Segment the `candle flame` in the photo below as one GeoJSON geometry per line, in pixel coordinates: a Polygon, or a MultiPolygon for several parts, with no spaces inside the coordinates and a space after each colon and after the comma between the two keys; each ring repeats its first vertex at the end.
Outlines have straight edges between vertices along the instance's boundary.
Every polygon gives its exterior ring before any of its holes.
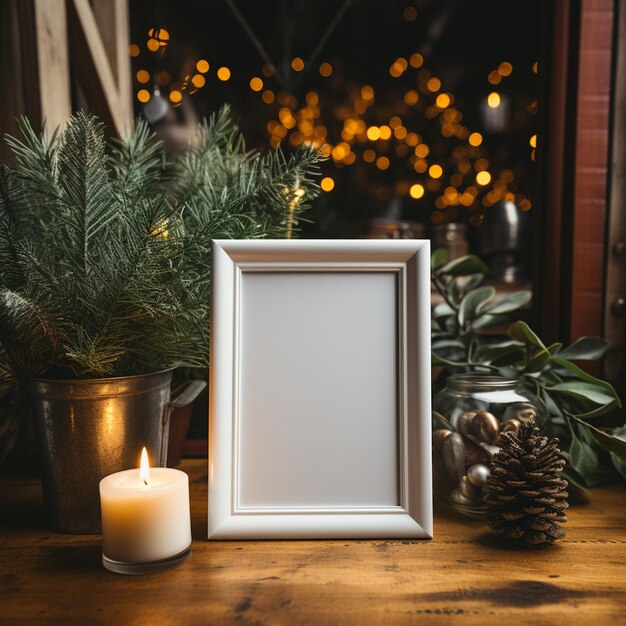
{"type": "Polygon", "coordinates": [[[147,450],[144,446],[141,454],[140,469],[140,479],[147,487],[149,479],[149,460],[147,450]]]}

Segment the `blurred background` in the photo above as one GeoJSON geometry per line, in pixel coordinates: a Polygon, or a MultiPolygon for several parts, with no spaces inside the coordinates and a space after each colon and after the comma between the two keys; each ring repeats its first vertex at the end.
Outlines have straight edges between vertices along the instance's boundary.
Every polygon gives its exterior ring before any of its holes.
{"type": "Polygon", "coordinates": [[[494,1],[368,0],[318,1],[220,2],[136,0],[130,4],[131,53],[135,112],[146,117],[173,149],[189,139],[197,120],[229,102],[251,148],[293,150],[303,145],[315,146],[328,157],[322,169],[322,190],[303,228],[303,237],[431,237],[437,245],[448,245],[454,257],[471,251],[508,257],[494,260],[494,279],[506,282],[525,282],[530,276],[529,232],[535,182],[534,167],[537,130],[540,12],[535,0],[494,1]],[[496,251],[492,235],[494,227],[504,246],[496,251]]]}
{"type": "MultiPolygon", "coordinates": [[[[385,0],[213,0],[0,0],[0,133],[16,133],[16,118],[26,114],[36,127],[62,125],[72,111],[82,108],[100,115],[112,137],[123,135],[136,116],[144,116],[173,153],[190,139],[199,120],[229,103],[251,150],[282,149],[286,154],[308,145],[326,154],[320,178],[321,190],[299,235],[306,238],[431,238],[434,247],[446,247],[453,258],[472,252],[485,260],[498,295],[522,288],[532,290],[532,301],[522,313],[548,345],[587,335],[603,335],[609,346],[602,373],[624,392],[626,333],[626,141],[626,9],[620,0],[385,0]]],[[[5,143],[0,141],[0,162],[10,157],[5,143]]]]}

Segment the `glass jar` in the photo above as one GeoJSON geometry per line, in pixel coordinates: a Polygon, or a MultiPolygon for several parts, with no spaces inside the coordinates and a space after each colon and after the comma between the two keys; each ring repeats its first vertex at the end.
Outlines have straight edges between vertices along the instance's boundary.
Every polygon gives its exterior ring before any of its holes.
{"type": "Polygon", "coordinates": [[[491,457],[499,450],[498,441],[501,432],[518,431],[523,422],[533,419],[542,432],[547,432],[548,416],[539,398],[526,387],[523,380],[478,374],[459,374],[450,376],[446,382],[446,387],[435,396],[433,403],[433,434],[435,489],[438,494],[448,498],[457,511],[472,516],[482,516],[486,511],[482,491],[489,477],[491,457]]]}

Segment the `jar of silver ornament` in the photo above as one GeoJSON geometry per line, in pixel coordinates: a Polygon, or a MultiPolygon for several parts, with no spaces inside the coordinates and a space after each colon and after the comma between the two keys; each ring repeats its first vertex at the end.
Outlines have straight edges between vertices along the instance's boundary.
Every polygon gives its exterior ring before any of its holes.
{"type": "Polygon", "coordinates": [[[518,431],[523,422],[533,419],[544,433],[548,427],[548,415],[539,398],[526,387],[523,380],[480,374],[460,374],[450,376],[446,382],[446,387],[435,396],[433,403],[433,437],[435,481],[436,492],[449,499],[456,511],[472,516],[481,516],[487,511],[483,501],[483,489],[490,475],[491,458],[499,449],[498,445],[500,433],[510,431],[518,431]]]}

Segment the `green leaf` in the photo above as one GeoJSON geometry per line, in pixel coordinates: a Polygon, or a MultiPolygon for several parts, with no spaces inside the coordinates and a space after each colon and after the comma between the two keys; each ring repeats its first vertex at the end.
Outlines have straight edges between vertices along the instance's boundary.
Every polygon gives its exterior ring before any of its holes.
{"type": "Polygon", "coordinates": [[[580,338],[562,351],[559,356],[562,358],[572,360],[595,360],[601,358],[607,350],[607,344],[605,340],[599,337],[589,336],[580,338]]]}
{"type": "Polygon", "coordinates": [[[479,312],[495,295],[496,291],[494,287],[490,286],[483,286],[475,289],[467,293],[460,302],[458,316],[460,327],[464,327],[467,322],[476,318],[479,312]]]}
{"type": "Polygon", "coordinates": [[[433,318],[443,317],[444,316],[453,315],[457,312],[445,302],[439,304],[434,307],[431,314],[433,318]]]}
{"type": "Polygon", "coordinates": [[[538,352],[534,353],[532,357],[526,365],[525,370],[527,372],[541,372],[550,361],[552,357],[552,355],[558,353],[563,344],[559,343],[554,343],[548,347],[539,350],[538,352]]]}
{"type": "MultiPolygon", "coordinates": [[[[586,493],[590,493],[589,486],[585,478],[569,465],[561,472],[561,476],[567,480],[569,484],[574,486],[580,490],[586,493]]],[[[562,455],[569,460],[569,456],[562,452],[562,455]]]]}
{"type": "Polygon", "coordinates": [[[626,479],[626,463],[622,462],[618,456],[613,453],[610,453],[611,460],[615,468],[622,477],[626,479]]]}
{"type": "Polygon", "coordinates": [[[574,421],[591,436],[595,443],[605,450],[615,455],[624,463],[626,463],[626,440],[614,435],[603,431],[573,416],[569,417],[574,421]]]}
{"type": "Polygon", "coordinates": [[[498,314],[509,313],[518,309],[530,301],[532,294],[530,291],[521,291],[506,295],[495,302],[483,308],[485,313],[498,314]]]}
{"type": "Polygon", "coordinates": [[[619,396],[616,391],[610,383],[593,376],[574,364],[562,357],[562,353],[559,353],[559,357],[553,357],[552,362],[556,364],[562,369],[567,371],[576,377],[580,379],[603,388],[607,394],[611,396],[617,407],[621,407],[621,402],[619,396]]]}
{"type": "Polygon", "coordinates": [[[462,276],[466,276],[474,274],[487,274],[487,268],[483,262],[477,257],[472,255],[461,257],[451,261],[436,270],[437,275],[462,276]]]}
{"type": "Polygon", "coordinates": [[[607,391],[604,386],[588,382],[569,380],[547,388],[551,393],[561,395],[574,400],[584,406],[590,407],[597,406],[613,406],[615,403],[615,396],[607,391]]]}
{"type": "Polygon", "coordinates": [[[434,250],[431,256],[431,268],[434,270],[440,267],[448,261],[449,255],[447,248],[439,248],[434,250]]]}
{"type": "Polygon", "coordinates": [[[583,441],[573,434],[572,441],[569,452],[569,460],[572,468],[582,476],[588,484],[598,468],[598,461],[596,453],[590,445],[583,441]]]}
{"type": "Polygon", "coordinates": [[[504,325],[509,321],[506,315],[491,315],[483,314],[472,322],[471,329],[475,331],[487,329],[489,328],[500,327],[504,325]]]}
{"type": "Polygon", "coordinates": [[[496,344],[483,344],[477,349],[473,356],[473,360],[480,362],[485,362],[500,366],[508,365],[512,365],[524,360],[526,352],[524,344],[512,340],[496,344]]]}
{"type": "Polygon", "coordinates": [[[518,321],[509,326],[507,333],[511,338],[538,348],[545,349],[546,347],[539,338],[525,322],[518,321]]]}

